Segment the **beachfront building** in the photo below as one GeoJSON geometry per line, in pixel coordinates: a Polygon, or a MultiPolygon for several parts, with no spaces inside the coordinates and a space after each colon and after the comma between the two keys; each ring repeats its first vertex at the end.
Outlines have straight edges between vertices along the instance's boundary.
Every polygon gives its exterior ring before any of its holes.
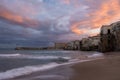
{"type": "Polygon", "coordinates": [[[108,25],[105,25],[101,27],[101,31],[100,34],[101,38],[100,39],[99,50],[103,52],[110,51],[113,49],[113,41],[111,40],[113,36],[112,33],[112,27],[108,25]]]}
{"type": "Polygon", "coordinates": [[[112,24],[111,23],[112,28],[113,40],[114,38],[113,42],[114,40],[114,50],[116,51],[120,51],[120,21],[117,22],[112,24]]]}
{"type": "Polygon", "coordinates": [[[99,50],[103,52],[114,51],[119,51],[120,49],[120,21],[115,23],[114,23],[110,25],[102,26],[100,34],[101,38],[100,41],[100,45],[99,50]]]}
{"type": "Polygon", "coordinates": [[[92,36],[94,37],[84,38],[82,39],[80,43],[80,49],[84,51],[98,50],[98,48],[100,40],[100,36],[92,36]]]}
{"type": "Polygon", "coordinates": [[[76,41],[72,41],[68,43],[67,44],[67,45],[66,49],[69,50],[80,50],[80,41],[78,40],[74,40],[76,41]]]}
{"type": "Polygon", "coordinates": [[[68,45],[65,43],[55,43],[55,49],[66,49],[64,48],[68,45]]]}
{"type": "Polygon", "coordinates": [[[67,43],[67,47],[64,49],[69,50],[73,50],[74,46],[74,42],[72,41],[67,43]]]}

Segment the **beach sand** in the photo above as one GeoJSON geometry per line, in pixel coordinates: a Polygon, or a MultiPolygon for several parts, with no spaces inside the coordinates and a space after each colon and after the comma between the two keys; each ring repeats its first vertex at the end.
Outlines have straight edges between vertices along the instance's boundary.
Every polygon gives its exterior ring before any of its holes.
{"type": "MultiPolygon", "coordinates": [[[[114,53],[112,52],[113,54],[115,53],[116,55],[112,55],[108,56],[104,59],[94,60],[95,61],[90,61],[82,63],[79,63],[73,66],[72,67],[75,72],[73,76],[72,76],[70,80],[120,80],[120,54],[116,54],[114,51],[114,53]]],[[[118,51],[117,53],[119,53],[118,51]]]]}

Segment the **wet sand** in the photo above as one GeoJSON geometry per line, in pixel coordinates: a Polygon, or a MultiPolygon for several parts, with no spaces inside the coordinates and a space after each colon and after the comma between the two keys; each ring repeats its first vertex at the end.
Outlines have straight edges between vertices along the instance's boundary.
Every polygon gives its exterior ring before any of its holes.
{"type": "Polygon", "coordinates": [[[120,52],[115,53],[116,52],[111,52],[116,54],[117,55],[110,55],[105,58],[105,59],[90,61],[82,63],[79,63],[73,66],[72,67],[75,72],[75,73],[71,78],[70,80],[120,80],[120,54],[119,54],[120,52]]]}
{"type": "Polygon", "coordinates": [[[71,67],[71,65],[63,65],[65,66],[60,66],[49,70],[36,72],[31,74],[18,77],[11,79],[6,79],[9,80],[69,80],[70,78],[70,76],[72,76],[74,72],[73,71],[71,67]]]}

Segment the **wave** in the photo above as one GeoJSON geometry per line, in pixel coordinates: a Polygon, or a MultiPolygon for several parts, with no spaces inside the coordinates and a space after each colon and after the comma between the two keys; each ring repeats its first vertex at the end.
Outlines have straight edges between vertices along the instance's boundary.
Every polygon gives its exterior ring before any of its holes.
{"type": "Polygon", "coordinates": [[[104,54],[99,52],[95,52],[94,54],[90,55],[88,55],[88,58],[95,58],[104,57],[104,54]]]}
{"type": "Polygon", "coordinates": [[[21,76],[27,75],[35,72],[48,70],[51,69],[52,69],[56,67],[65,65],[76,64],[76,63],[89,61],[96,60],[96,59],[82,60],[76,59],[75,59],[71,60],[71,61],[60,64],[53,62],[55,63],[51,63],[43,65],[30,66],[20,67],[21,68],[16,68],[3,72],[0,73],[0,80],[6,79],[10,79],[21,76]]]}
{"type": "Polygon", "coordinates": [[[58,65],[57,63],[48,63],[50,64],[43,65],[31,66],[27,66],[19,68],[9,70],[5,72],[1,72],[0,75],[0,80],[4,79],[8,79],[13,78],[24,75],[30,74],[34,72],[46,70],[59,66],[58,65]]]}
{"type": "MultiPolygon", "coordinates": [[[[81,62],[89,61],[94,60],[96,59],[82,60],[76,59],[72,59],[70,57],[66,57],[52,56],[42,56],[38,55],[40,56],[36,55],[28,55],[22,54],[16,53],[18,54],[0,54],[0,57],[16,58],[18,59],[18,58],[33,59],[70,59],[68,62],[63,63],[59,64],[54,62],[53,64],[53,62],[48,64],[42,65],[27,66],[18,68],[13,68],[15,69],[8,70],[4,72],[1,72],[0,75],[0,80],[13,78],[21,76],[30,74],[35,72],[47,70],[60,66],[66,65],[73,64],[81,62]]],[[[87,56],[90,58],[96,57],[95,58],[103,56],[103,54],[101,53],[94,53],[94,54],[87,56]]]]}
{"type": "Polygon", "coordinates": [[[56,67],[65,65],[74,64],[80,62],[91,61],[89,60],[80,60],[82,61],[78,60],[73,60],[73,61],[60,64],[56,63],[51,63],[43,65],[29,66],[22,67],[18,68],[16,68],[3,72],[0,73],[0,80],[6,79],[10,79],[21,76],[27,75],[35,72],[48,70],[56,67]]]}
{"type": "Polygon", "coordinates": [[[0,54],[0,57],[13,57],[22,55],[18,53],[16,54],[0,54]]]}
{"type": "Polygon", "coordinates": [[[23,59],[57,59],[61,58],[66,59],[72,59],[70,57],[66,57],[58,56],[51,56],[37,55],[28,55],[22,54],[16,53],[18,54],[0,54],[0,57],[8,58],[12,58],[23,59]]]}

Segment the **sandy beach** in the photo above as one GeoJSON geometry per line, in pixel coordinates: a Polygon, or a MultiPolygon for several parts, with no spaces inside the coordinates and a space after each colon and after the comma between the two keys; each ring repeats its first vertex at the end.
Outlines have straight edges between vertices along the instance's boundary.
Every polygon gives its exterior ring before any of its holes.
{"type": "Polygon", "coordinates": [[[82,63],[79,63],[73,66],[72,67],[75,72],[75,73],[71,78],[70,80],[120,80],[120,55],[118,53],[120,52],[115,53],[116,52],[111,52],[116,54],[117,55],[110,55],[105,58],[105,59],[90,61],[82,63]]]}

